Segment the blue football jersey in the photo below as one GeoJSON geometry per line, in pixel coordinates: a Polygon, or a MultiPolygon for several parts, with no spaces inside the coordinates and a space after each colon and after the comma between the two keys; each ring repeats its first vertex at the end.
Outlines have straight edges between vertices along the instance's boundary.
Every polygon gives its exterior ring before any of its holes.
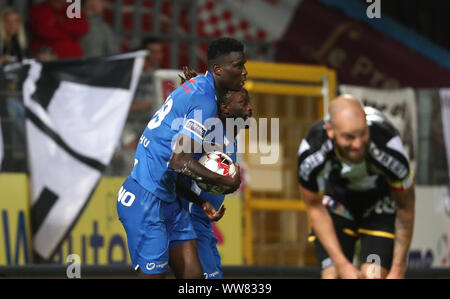
{"type": "Polygon", "coordinates": [[[130,175],[143,187],[163,201],[171,202],[176,200],[176,183],[177,173],[169,167],[169,162],[179,133],[186,135],[201,145],[209,127],[215,122],[218,110],[217,105],[217,93],[214,86],[214,77],[208,72],[204,75],[198,76],[186,82],[171,93],[167,98],[162,106],[154,115],[149,122],[142,135],[138,144],[135,157],[135,164],[130,175]]]}
{"type": "MultiPolygon", "coordinates": [[[[219,125],[213,125],[208,131],[205,136],[204,143],[213,143],[217,146],[222,147],[222,151],[228,155],[232,159],[234,163],[237,161],[237,139],[231,141],[227,138],[225,125],[222,126],[223,130],[220,129],[220,125],[222,124],[218,118],[219,125]]],[[[191,190],[203,199],[211,203],[216,210],[219,210],[220,206],[222,205],[226,195],[220,194],[215,194],[209,193],[200,189],[194,180],[187,177],[186,176],[185,181],[188,186],[190,186],[191,190]]],[[[188,209],[191,215],[199,219],[205,221],[210,222],[209,218],[208,218],[203,210],[203,208],[184,199],[182,201],[183,206],[188,209]]],[[[202,155],[197,153],[194,157],[198,160],[202,155]]]]}

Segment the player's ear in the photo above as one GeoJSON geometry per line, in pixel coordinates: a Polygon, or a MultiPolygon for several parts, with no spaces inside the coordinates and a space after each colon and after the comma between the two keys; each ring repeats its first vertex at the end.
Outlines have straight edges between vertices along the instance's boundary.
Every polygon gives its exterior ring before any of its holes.
{"type": "Polygon", "coordinates": [[[335,136],[334,130],[330,122],[328,121],[326,122],[325,123],[325,128],[329,139],[333,140],[335,136]]]}

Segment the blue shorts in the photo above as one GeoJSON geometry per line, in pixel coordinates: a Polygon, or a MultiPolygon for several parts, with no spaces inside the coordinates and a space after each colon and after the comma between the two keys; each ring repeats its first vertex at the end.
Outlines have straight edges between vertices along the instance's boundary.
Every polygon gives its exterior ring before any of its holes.
{"type": "Polygon", "coordinates": [[[201,264],[203,271],[204,278],[209,279],[221,279],[223,276],[223,272],[221,264],[221,258],[219,253],[217,249],[217,245],[218,239],[214,235],[212,228],[211,223],[207,223],[203,220],[197,218],[191,215],[192,222],[194,226],[197,237],[198,254],[201,264]]]}
{"type": "Polygon", "coordinates": [[[139,267],[144,274],[159,274],[167,271],[169,259],[169,250],[174,247],[188,240],[195,239],[196,235],[188,213],[185,209],[183,209],[178,201],[170,203],[163,201],[156,197],[138,184],[133,178],[127,177],[119,192],[117,204],[117,210],[119,218],[123,225],[127,235],[128,248],[133,266],[137,271],[139,267]]]}

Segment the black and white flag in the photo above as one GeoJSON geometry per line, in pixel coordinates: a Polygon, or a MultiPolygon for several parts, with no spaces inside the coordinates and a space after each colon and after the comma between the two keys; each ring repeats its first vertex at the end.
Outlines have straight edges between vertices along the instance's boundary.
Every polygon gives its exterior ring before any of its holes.
{"type": "Polygon", "coordinates": [[[145,51],[105,57],[40,63],[31,60],[28,76],[23,85],[24,102],[26,111],[26,122],[29,168],[30,173],[32,231],[34,252],[42,259],[49,260],[81,214],[111,158],[119,141],[137,83],[142,70],[145,51]]]}

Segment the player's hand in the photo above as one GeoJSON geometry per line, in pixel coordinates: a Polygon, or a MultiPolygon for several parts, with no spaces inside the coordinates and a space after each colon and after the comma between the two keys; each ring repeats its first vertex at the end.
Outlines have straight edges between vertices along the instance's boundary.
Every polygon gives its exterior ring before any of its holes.
{"type": "Polygon", "coordinates": [[[230,186],[224,193],[225,194],[230,194],[238,190],[241,184],[240,171],[240,167],[238,163],[235,163],[236,172],[234,176],[230,179],[232,180],[230,186]]]}
{"type": "Polygon", "coordinates": [[[405,278],[404,275],[400,275],[396,273],[389,273],[386,277],[386,279],[403,279],[405,278]]]}
{"type": "Polygon", "coordinates": [[[400,267],[392,266],[391,270],[390,271],[386,277],[386,279],[405,279],[406,267],[400,267]]]}
{"type": "Polygon", "coordinates": [[[215,222],[220,220],[223,216],[225,212],[226,209],[224,205],[223,204],[219,210],[220,211],[216,211],[212,205],[212,204],[207,201],[205,201],[202,206],[205,213],[210,220],[215,222]]]}
{"type": "Polygon", "coordinates": [[[363,278],[363,275],[362,274],[352,263],[348,262],[344,264],[338,267],[339,266],[336,266],[336,270],[339,277],[339,278],[346,279],[358,279],[363,278]]]}

